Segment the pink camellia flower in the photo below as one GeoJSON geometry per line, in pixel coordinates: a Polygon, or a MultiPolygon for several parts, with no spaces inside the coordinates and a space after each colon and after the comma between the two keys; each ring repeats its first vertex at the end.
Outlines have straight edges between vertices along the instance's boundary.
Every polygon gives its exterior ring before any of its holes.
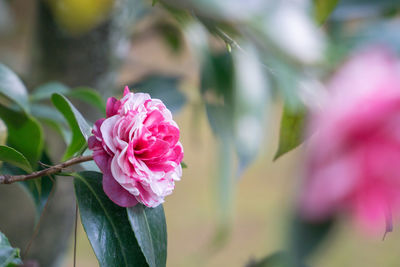
{"type": "Polygon", "coordinates": [[[173,121],[171,113],[159,99],[151,99],[148,94],[140,93],[132,94],[126,86],[122,100],[111,97],[107,100],[106,117],[99,120],[95,123],[91,136],[88,141],[89,147],[93,152],[94,161],[103,173],[103,188],[108,197],[119,206],[126,207],[135,206],[138,202],[150,207],[155,207],[164,202],[164,197],[172,193],[176,181],[180,179],[182,172],[181,163],[183,156],[183,149],[179,139],[180,132],[177,124],[173,121]]]}
{"type": "Polygon", "coordinates": [[[323,220],[341,213],[350,214],[364,229],[374,233],[380,230],[392,231],[392,217],[400,215],[400,80],[399,63],[393,54],[386,47],[372,47],[355,54],[334,76],[328,86],[328,97],[324,103],[322,109],[312,113],[308,133],[313,135],[310,139],[305,183],[301,195],[301,207],[302,215],[307,219],[316,221],[323,220]]]}

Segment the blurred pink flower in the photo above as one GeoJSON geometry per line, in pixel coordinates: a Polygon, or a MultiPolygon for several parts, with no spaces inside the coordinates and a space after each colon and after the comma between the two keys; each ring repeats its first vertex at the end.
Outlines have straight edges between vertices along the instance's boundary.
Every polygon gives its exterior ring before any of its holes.
{"type": "Polygon", "coordinates": [[[181,163],[183,156],[183,149],[179,139],[180,132],[177,124],[173,121],[171,113],[159,99],[151,99],[148,94],[140,93],[132,94],[126,86],[122,100],[108,98],[106,112],[106,118],[101,119],[96,122],[92,131],[94,135],[89,138],[89,147],[93,152],[94,160],[103,173],[103,189],[110,199],[118,205],[124,207],[134,206],[139,202],[149,207],[155,207],[164,202],[164,197],[172,193],[174,186],[174,181],[179,180],[182,174],[181,163]]]}
{"type": "Polygon", "coordinates": [[[310,220],[323,220],[341,213],[351,214],[364,229],[374,232],[385,229],[391,232],[392,224],[392,216],[400,215],[400,80],[399,63],[391,51],[383,47],[373,47],[358,53],[349,60],[333,77],[328,86],[329,97],[320,111],[312,113],[309,128],[309,134],[313,133],[309,145],[306,179],[301,196],[301,210],[304,217],[310,220]]]}

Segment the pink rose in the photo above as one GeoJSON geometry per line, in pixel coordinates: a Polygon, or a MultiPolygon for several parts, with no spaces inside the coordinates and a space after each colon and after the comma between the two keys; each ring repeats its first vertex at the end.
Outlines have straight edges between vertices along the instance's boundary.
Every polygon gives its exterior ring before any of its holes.
{"type": "Polygon", "coordinates": [[[149,207],[155,207],[164,202],[164,197],[172,193],[175,181],[179,180],[182,174],[181,163],[183,156],[183,148],[179,140],[180,131],[177,125],[173,120],[170,112],[159,99],[151,99],[148,94],[140,93],[132,94],[126,86],[122,100],[111,97],[107,100],[106,117],[99,120],[95,123],[91,136],[88,141],[89,147],[93,152],[94,161],[103,173],[103,188],[108,197],[119,206],[126,207],[134,206],[139,202],[149,207]]]}
{"type": "Polygon", "coordinates": [[[309,128],[309,133],[314,135],[310,138],[306,177],[301,197],[301,209],[303,216],[310,220],[323,220],[343,212],[352,215],[366,230],[375,231],[386,227],[386,231],[391,231],[392,225],[392,216],[400,216],[400,80],[399,63],[391,52],[383,47],[374,47],[359,53],[350,59],[334,76],[328,86],[329,97],[320,111],[312,113],[309,128]]]}

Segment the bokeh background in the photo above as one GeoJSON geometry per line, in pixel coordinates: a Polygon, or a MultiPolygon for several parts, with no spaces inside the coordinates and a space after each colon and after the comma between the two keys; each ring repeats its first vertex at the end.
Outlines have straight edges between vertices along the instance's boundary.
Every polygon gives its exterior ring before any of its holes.
{"type": "MultiPolygon", "coordinates": [[[[257,151],[246,164],[246,168],[235,168],[241,163],[240,155],[229,156],[220,146],[224,137],[215,133],[210,125],[205,103],[211,98],[211,102],[222,100],[200,91],[202,63],[196,55],[199,49],[189,40],[185,38],[184,26],[179,23],[180,13],[174,10],[170,14],[162,3],[155,3],[153,8],[150,1],[120,1],[104,0],[93,1],[64,0],[52,1],[0,0],[0,61],[18,73],[30,89],[49,81],[58,80],[72,87],[82,85],[94,87],[105,97],[120,94],[124,85],[133,85],[142,83],[151,76],[157,94],[174,104],[174,117],[181,128],[181,139],[184,147],[186,168],[172,195],[166,198],[165,208],[168,230],[168,266],[245,266],[253,260],[261,258],[285,248],[289,218],[295,204],[297,189],[303,174],[304,148],[301,146],[275,161],[273,160],[278,147],[282,108],[288,100],[299,97],[287,91],[270,92],[271,99],[265,98],[262,107],[268,114],[257,121],[265,127],[260,137],[255,136],[257,151]],[[221,164],[228,164],[228,177],[232,182],[221,185],[221,176],[227,175],[221,169],[221,164]],[[228,192],[229,205],[221,205],[221,194],[225,194],[224,186],[232,187],[228,192]],[[223,157],[233,158],[232,162],[220,161],[223,157]],[[155,76],[165,78],[157,81],[155,76]]],[[[400,259],[396,250],[400,236],[396,229],[383,241],[378,237],[369,237],[362,234],[344,217],[310,260],[310,265],[323,267],[344,266],[398,266],[400,259]]],[[[12,192],[2,186],[0,190],[1,205],[0,230],[10,232],[10,242],[25,245],[32,234],[34,215],[23,191],[13,185],[12,192]],[[23,216],[16,214],[16,207],[25,207],[23,216]],[[26,235],[25,240],[14,240],[11,236],[26,235]],[[26,225],[15,224],[16,221],[27,221],[26,225]],[[18,228],[23,227],[29,229],[22,234],[18,228]],[[7,223],[12,216],[18,218],[7,223]]],[[[58,241],[64,244],[51,253],[59,254],[58,260],[50,266],[73,266],[73,237],[74,197],[72,193],[72,180],[65,178],[57,190],[58,197],[51,199],[55,208],[66,205],[64,215],[50,213],[44,226],[47,230],[65,220],[65,227],[48,233],[65,231],[65,236],[58,241]]],[[[79,223],[77,234],[77,266],[97,266],[97,262],[83,229],[79,223]]],[[[348,1],[353,5],[344,12],[338,13],[337,17],[354,16],[350,22],[340,25],[340,32],[346,33],[357,27],[361,18],[376,7],[367,4],[362,7],[358,5],[360,1],[348,1]]],[[[211,50],[222,51],[237,49],[236,45],[218,34],[209,39],[211,50]]],[[[294,77],[298,75],[297,65],[289,60],[294,66],[281,71],[279,64],[273,65],[281,81],[289,81],[289,88],[294,77]]],[[[44,240],[52,239],[41,232],[32,247],[33,253],[43,253],[46,249],[44,240]]],[[[327,70],[322,77],[339,61],[343,54],[340,45],[324,65],[327,70]]],[[[61,158],[63,146],[57,139],[51,138],[47,141],[53,145],[52,155],[55,160],[61,158]]],[[[312,68],[307,65],[314,55],[300,55],[302,74],[312,68]]],[[[284,31],[286,20],[296,20],[286,13],[274,27],[282,27],[281,35],[294,34],[284,31]]],[[[93,121],[100,115],[93,110],[77,103],[79,108],[93,121]]],[[[233,1],[234,6],[251,7],[252,2],[255,6],[258,1],[233,1]]],[[[295,39],[286,38],[283,42],[291,42],[308,37],[302,36],[300,31],[295,39]]],[[[253,78],[252,68],[242,70],[244,76],[253,78]]],[[[189,5],[178,1],[171,1],[173,7],[189,5]]],[[[223,15],[235,17],[236,8],[223,15]]],[[[334,34],[339,26],[334,24],[328,25],[334,34]]],[[[315,29],[316,35],[320,34],[316,24],[315,29]]],[[[47,129],[50,137],[54,134],[51,130],[47,129]]],[[[216,73],[223,78],[224,74],[216,73]]]]}

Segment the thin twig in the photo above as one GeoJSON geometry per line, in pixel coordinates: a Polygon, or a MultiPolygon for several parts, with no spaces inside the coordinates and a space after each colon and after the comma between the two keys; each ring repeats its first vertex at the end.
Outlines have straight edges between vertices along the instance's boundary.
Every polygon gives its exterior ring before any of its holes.
{"type": "Polygon", "coordinates": [[[23,175],[0,175],[0,184],[10,184],[16,182],[28,180],[40,177],[58,173],[62,171],[64,168],[77,164],[84,162],[93,160],[93,156],[91,155],[87,155],[89,156],[80,156],[76,157],[64,162],[50,167],[42,170],[33,172],[29,174],[23,175]]]}

